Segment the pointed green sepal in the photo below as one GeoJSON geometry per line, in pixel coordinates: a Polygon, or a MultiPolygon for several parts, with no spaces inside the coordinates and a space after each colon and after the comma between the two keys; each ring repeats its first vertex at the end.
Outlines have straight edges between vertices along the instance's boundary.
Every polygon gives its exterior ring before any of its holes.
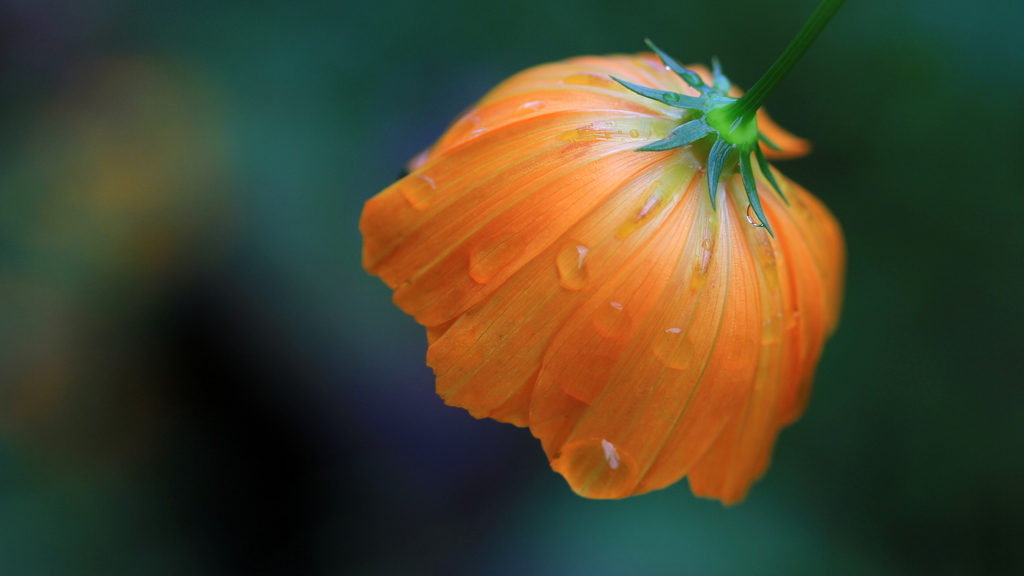
{"type": "Polygon", "coordinates": [[[763,142],[771,149],[778,152],[782,152],[782,148],[776,144],[759,131],[758,134],[758,139],[763,142]]]}
{"type": "Polygon", "coordinates": [[[640,95],[663,103],[673,107],[685,109],[702,109],[704,103],[700,98],[678,94],[678,93],[650,88],[642,86],[611,76],[611,78],[628,89],[640,95]]]}
{"type": "Polygon", "coordinates": [[[707,87],[698,74],[685,68],[670,56],[655,46],[649,39],[645,39],[645,42],[651,50],[657,54],[661,60],[663,64],[678,75],[692,87],[702,92],[706,91],[707,87]]]}
{"type": "Polygon", "coordinates": [[[728,154],[732,151],[733,147],[724,140],[719,138],[714,143],[709,154],[707,166],[708,168],[708,185],[713,210],[716,206],[716,198],[718,185],[728,154]]]}
{"type": "Polygon", "coordinates": [[[727,93],[731,88],[731,81],[723,74],[720,62],[717,57],[713,57],[712,60],[713,75],[714,81],[714,87],[724,93],[727,93]]]}
{"type": "Polygon", "coordinates": [[[676,128],[668,137],[637,149],[637,151],[660,151],[672,149],[688,145],[711,133],[711,128],[701,119],[688,122],[676,128]]]}
{"type": "Polygon", "coordinates": [[[760,146],[755,146],[754,150],[761,171],[765,177],[771,184],[779,195],[786,203],[788,205],[788,200],[782,191],[772,172],[760,146]]]}
{"type": "Polygon", "coordinates": [[[768,233],[774,238],[774,235],[768,223],[760,202],[750,158],[750,152],[740,152],[739,159],[740,172],[748,200],[758,221],[757,223],[751,223],[765,228],[768,233]]]}

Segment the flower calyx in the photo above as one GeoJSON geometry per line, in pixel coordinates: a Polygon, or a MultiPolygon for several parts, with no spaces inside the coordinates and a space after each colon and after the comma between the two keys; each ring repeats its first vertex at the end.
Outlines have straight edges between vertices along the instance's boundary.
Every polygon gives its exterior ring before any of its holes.
{"type": "Polygon", "coordinates": [[[713,59],[713,84],[706,84],[697,73],[687,69],[653,44],[649,39],[646,44],[657,54],[667,69],[675,73],[691,87],[700,92],[700,96],[692,96],[645,87],[612,76],[611,78],[626,88],[640,95],[673,107],[689,110],[693,113],[683,117],[687,120],[665,138],[637,149],[637,151],[664,151],[689,145],[702,139],[711,143],[707,165],[708,188],[713,208],[715,206],[718,184],[725,172],[734,170],[737,162],[749,203],[760,224],[774,237],[760,203],[750,154],[755,154],[760,170],[785,202],[785,196],[769,168],[768,163],[759,145],[759,140],[771,149],[779,149],[758,130],[756,109],[750,110],[745,101],[726,95],[732,84],[723,73],[718,59],[713,59]]]}

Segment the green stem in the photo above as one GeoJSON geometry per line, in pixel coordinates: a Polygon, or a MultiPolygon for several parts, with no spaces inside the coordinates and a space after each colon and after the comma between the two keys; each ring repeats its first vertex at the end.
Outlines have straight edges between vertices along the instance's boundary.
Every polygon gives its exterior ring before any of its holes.
{"type": "Polygon", "coordinates": [[[736,102],[731,106],[733,117],[749,117],[758,110],[775,88],[784,78],[810,46],[846,0],[823,0],[809,19],[783,53],[757,83],[736,102]]]}

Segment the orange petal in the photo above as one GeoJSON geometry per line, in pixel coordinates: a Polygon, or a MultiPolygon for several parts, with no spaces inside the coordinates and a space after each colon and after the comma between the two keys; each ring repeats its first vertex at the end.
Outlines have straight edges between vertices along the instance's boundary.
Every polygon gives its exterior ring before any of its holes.
{"type": "Polygon", "coordinates": [[[767,159],[789,159],[801,157],[809,153],[811,149],[811,145],[809,141],[798,137],[781,128],[767,113],[763,107],[757,113],[758,130],[780,150],[773,149],[761,141],[760,146],[767,159]]]}

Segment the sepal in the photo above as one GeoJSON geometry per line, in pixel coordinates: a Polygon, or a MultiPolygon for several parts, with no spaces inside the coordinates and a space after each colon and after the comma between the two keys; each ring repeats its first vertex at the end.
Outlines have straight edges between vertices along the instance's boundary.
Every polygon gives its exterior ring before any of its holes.
{"type": "Polygon", "coordinates": [[[645,43],[658,55],[664,65],[681,77],[685,82],[695,89],[701,92],[706,92],[709,87],[706,85],[698,74],[685,68],[670,56],[661,50],[649,39],[645,39],[645,43]]]}
{"type": "Polygon", "coordinates": [[[741,152],[739,155],[739,164],[741,176],[747,196],[748,201],[758,221],[757,225],[763,226],[770,235],[774,237],[773,231],[768,223],[760,202],[755,180],[749,151],[745,153],[741,152]]]}
{"type": "Polygon", "coordinates": [[[675,92],[661,90],[642,86],[611,76],[611,78],[628,89],[642,96],[659,101],[670,106],[683,109],[694,109],[699,110],[703,109],[703,100],[700,98],[679,94],[675,92]]]}
{"type": "Polygon", "coordinates": [[[727,156],[733,150],[733,146],[727,143],[724,139],[717,138],[712,146],[708,159],[708,186],[713,210],[716,206],[716,199],[718,184],[722,174],[727,156]]]}
{"type": "Polygon", "coordinates": [[[759,166],[762,173],[765,177],[772,185],[781,198],[788,204],[788,200],[782,191],[772,172],[771,171],[766,158],[763,152],[759,146],[755,146],[754,151],[756,155],[759,166]]]}
{"type": "Polygon", "coordinates": [[[680,147],[690,144],[700,139],[709,134],[712,130],[703,119],[688,122],[676,128],[668,137],[637,149],[637,151],[662,151],[680,147]]]}

